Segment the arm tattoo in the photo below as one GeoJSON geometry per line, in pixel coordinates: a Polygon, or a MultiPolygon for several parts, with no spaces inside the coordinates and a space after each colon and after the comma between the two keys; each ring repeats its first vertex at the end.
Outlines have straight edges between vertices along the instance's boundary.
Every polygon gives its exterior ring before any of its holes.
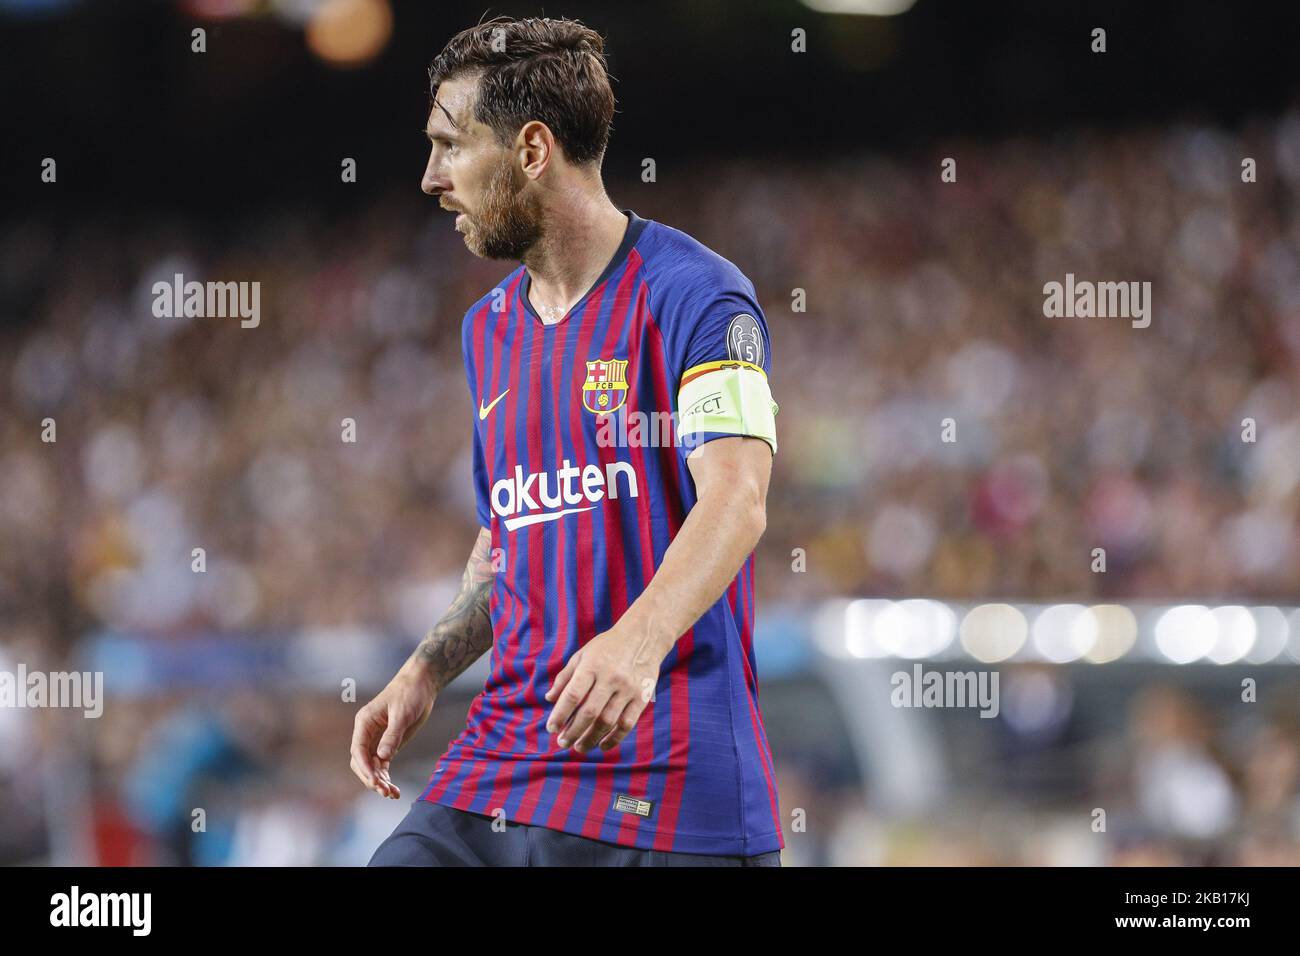
{"type": "Polygon", "coordinates": [[[439,692],[492,646],[493,636],[489,608],[490,593],[495,574],[490,555],[491,536],[487,530],[481,530],[463,576],[461,589],[447,612],[421,643],[415,653],[428,667],[439,692]]]}

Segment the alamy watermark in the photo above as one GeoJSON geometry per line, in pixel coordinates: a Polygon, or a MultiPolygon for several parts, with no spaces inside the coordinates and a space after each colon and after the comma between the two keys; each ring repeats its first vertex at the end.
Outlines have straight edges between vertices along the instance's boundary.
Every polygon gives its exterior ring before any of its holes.
{"type": "MultiPolygon", "coordinates": [[[[694,432],[683,435],[680,430],[681,415],[674,411],[661,411],[621,410],[599,417],[596,430],[596,440],[599,447],[643,448],[674,447],[692,448],[706,443],[702,436],[694,432]]],[[[686,411],[686,415],[698,414],[710,410],[699,407],[701,403],[710,399],[720,399],[720,394],[703,399],[686,411]]]]}
{"type": "Polygon", "coordinates": [[[61,928],[91,927],[95,928],[110,927],[129,928],[135,937],[148,936],[151,932],[152,893],[146,892],[81,892],[79,885],[73,885],[67,893],[55,893],[51,898],[50,926],[61,928]]]}
{"type": "Polygon", "coordinates": [[[901,708],[980,708],[980,718],[995,718],[1000,711],[999,694],[999,675],[997,671],[926,671],[920,663],[915,663],[911,672],[897,671],[891,677],[891,705],[901,708]]]}
{"type": "Polygon", "coordinates": [[[171,281],[158,281],[151,286],[154,297],[152,312],[156,318],[239,317],[242,328],[256,328],[260,323],[260,281],[242,281],[210,282],[185,281],[183,274],[177,272],[171,281]]]}
{"type": "Polygon", "coordinates": [[[1091,282],[1086,280],[1076,282],[1074,273],[1066,273],[1065,282],[1049,281],[1043,287],[1043,316],[1050,317],[1110,318],[1114,317],[1129,318],[1133,328],[1147,328],[1151,322],[1152,293],[1150,281],[1091,282]]]}
{"type": "Polygon", "coordinates": [[[23,709],[82,709],[86,718],[99,718],[103,711],[103,672],[54,672],[28,671],[25,664],[20,663],[16,672],[0,670],[0,707],[23,709]]]}

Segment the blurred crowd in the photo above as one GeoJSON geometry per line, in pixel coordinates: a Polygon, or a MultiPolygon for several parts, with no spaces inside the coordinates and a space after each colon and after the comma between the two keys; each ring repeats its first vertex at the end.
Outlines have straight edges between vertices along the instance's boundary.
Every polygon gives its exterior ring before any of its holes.
{"type": "MultiPolygon", "coordinates": [[[[802,833],[787,825],[786,865],[877,866],[1300,866],[1300,694],[1294,678],[1273,688],[1269,706],[1235,704],[1230,680],[1193,691],[1164,678],[1115,681],[1113,677],[1060,669],[1004,669],[1002,718],[987,723],[967,711],[953,716],[905,712],[901,719],[923,723],[927,731],[912,738],[914,750],[936,749],[943,768],[938,798],[902,808],[887,805],[878,780],[818,755],[811,739],[777,748],[783,809],[808,808],[802,833]]],[[[908,772],[898,765],[879,768],[879,774],[908,772]]]]}
{"type": "MultiPolygon", "coordinates": [[[[831,157],[815,163],[699,159],[650,183],[609,177],[615,203],[684,230],[736,262],[755,283],[770,326],[780,443],[758,562],[759,601],[806,602],[837,594],[979,598],[1236,598],[1293,602],[1300,579],[1300,112],[1231,132],[1193,125],[942,146],[931,155],[831,157]],[[1152,283],[1153,320],[1147,329],[1120,318],[1045,318],[1043,286],[1070,273],[1081,280],[1152,283]],[[941,181],[943,158],[955,159],[956,182],[941,181]],[[1106,572],[1094,572],[1094,548],[1105,548],[1106,572]],[[1243,159],[1253,158],[1254,182],[1243,182],[1243,159]]],[[[108,633],[176,643],[201,635],[315,635],[324,659],[370,641],[411,646],[447,606],[473,541],[469,399],[458,347],[463,311],[511,266],[475,260],[413,176],[406,188],[345,214],[293,207],[234,215],[216,225],[144,214],[134,221],[88,217],[71,229],[11,220],[0,234],[0,653],[53,670],[108,633]],[[261,283],[261,323],[248,329],[236,318],[156,318],[152,285],[175,277],[261,283]]],[[[43,785],[13,755],[90,753],[85,788],[105,799],[88,828],[145,831],[175,859],[187,857],[189,817],[150,803],[156,776],[212,762],[249,802],[247,827],[285,835],[327,820],[287,849],[326,863],[358,796],[338,773],[350,719],[317,688],[267,710],[257,695],[142,694],[74,733],[55,719],[0,714],[1,796],[19,806],[43,785]]],[[[234,832],[210,860],[257,859],[255,835],[234,832]]],[[[1294,798],[1295,735],[1251,744],[1289,760],[1294,798]]],[[[22,827],[19,812],[0,825],[0,846],[22,827]]]]}

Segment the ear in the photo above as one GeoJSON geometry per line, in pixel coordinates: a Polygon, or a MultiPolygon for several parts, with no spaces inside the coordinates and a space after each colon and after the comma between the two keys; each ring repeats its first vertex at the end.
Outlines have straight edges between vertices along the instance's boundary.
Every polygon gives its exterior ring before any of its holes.
{"type": "Polygon", "coordinates": [[[534,120],[524,124],[517,135],[515,147],[524,176],[538,180],[558,154],[558,145],[551,130],[542,121],[534,120]]]}

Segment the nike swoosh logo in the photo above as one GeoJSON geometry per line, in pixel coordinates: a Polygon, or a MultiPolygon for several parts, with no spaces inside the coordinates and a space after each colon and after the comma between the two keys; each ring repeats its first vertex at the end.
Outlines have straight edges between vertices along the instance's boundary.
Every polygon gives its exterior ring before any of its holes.
{"type": "Polygon", "coordinates": [[[491,411],[505,396],[510,389],[508,388],[489,404],[485,408],[480,400],[479,416],[481,421],[485,419],[491,411]]]}
{"type": "Polygon", "coordinates": [[[557,512],[508,518],[504,520],[506,529],[510,530],[538,523],[553,521],[570,514],[593,510],[594,506],[589,507],[565,509],[557,512]]]}

